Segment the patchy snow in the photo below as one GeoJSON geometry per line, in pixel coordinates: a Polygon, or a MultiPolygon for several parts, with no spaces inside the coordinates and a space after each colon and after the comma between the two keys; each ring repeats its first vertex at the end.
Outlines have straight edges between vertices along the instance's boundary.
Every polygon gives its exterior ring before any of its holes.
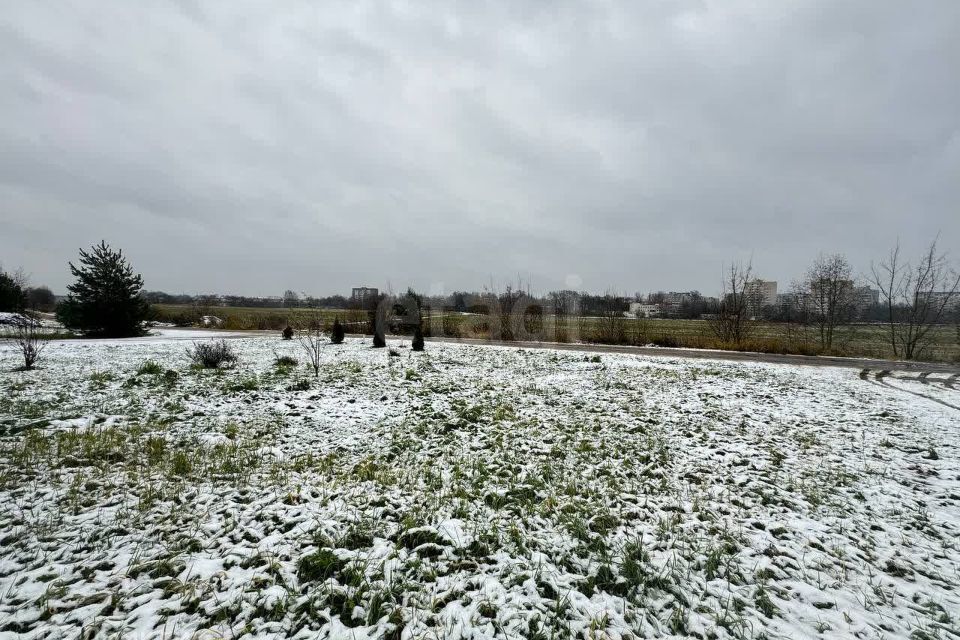
{"type": "Polygon", "coordinates": [[[11,326],[41,326],[41,322],[29,316],[13,312],[0,312],[0,326],[6,325],[11,326]]]}
{"type": "Polygon", "coordinates": [[[277,369],[274,353],[302,358],[295,343],[259,337],[230,341],[242,356],[239,367],[219,372],[190,369],[183,340],[78,341],[53,343],[36,371],[13,372],[14,352],[0,349],[0,637],[73,638],[80,636],[305,638],[684,637],[957,637],[960,606],[960,414],[956,390],[907,380],[864,381],[852,370],[611,355],[593,363],[578,353],[430,343],[425,353],[392,357],[357,340],[325,348],[319,381],[304,368],[277,369]],[[163,373],[136,373],[147,359],[160,363],[163,373]]]}

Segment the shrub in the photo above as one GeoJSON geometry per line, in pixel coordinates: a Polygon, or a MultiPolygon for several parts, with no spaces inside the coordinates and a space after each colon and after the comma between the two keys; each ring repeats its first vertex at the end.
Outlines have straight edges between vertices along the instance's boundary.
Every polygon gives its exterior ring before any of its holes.
{"type": "Polygon", "coordinates": [[[321,324],[318,317],[315,322],[311,322],[311,328],[299,331],[298,338],[301,346],[307,354],[309,359],[308,363],[314,370],[316,377],[319,377],[322,349],[325,344],[325,338],[321,330],[321,324]]]}
{"type": "Polygon", "coordinates": [[[193,363],[202,367],[211,369],[226,365],[234,364],[238,361],[238,357],[231,346],[223,339],[220,340],[200,343],[194,343],[193,348],[188,350],[188,355],[193,363]]]}
{"type": "Polygon", "coordinates": [[[158,362],[151,360],[147,360],[139,366],[136,372],[136,375],[157,375],[163,373],[164,371],[163,367],[158,362]]]}
{"type": "Polygon", "coordinates": [[[655,346],[671,348],[677,348],[682,346],[680,341],[677,337],[668,335],[662,335],[652,339],[652,342],[655,346]]]}
{"type": "Polygon", "coordinates": [[[345,333],[344,326],[340,323],[339,318],[336,318],[332,327],[331,334],[331,342],[334,344],[340,344],[344,341],[345,333]]]}
{"type": "Polygon", "coordinates": [[[4,337],[13,343],[23,358],[24,362],[22,370],[31,370],[39,359],[44,349],[50,342],[43,339],[42,330],[38,322],[28,316],[23,316],[6,330],[4,337]]]}
{"type": "Polygon", "coordinates": [[[288,324],[282,331],[282,339],[287,340],[292,340],[293,336],[294,336],[294,332],[293,328],[288,324]]]}
{"type": "Polygon", "coordinates": [[[178,327],[188,327],[197,323],[197,319],[192,313],[184,312],[169,317],[168,321],[178,327]]]}
{"type": "Polygon", "coordinates": [[[290,368],[295,367],[300,363],[297,359],[290,356],[284,355],[275,355],[275,359],[274,363],[277,368],[290,368]]]}

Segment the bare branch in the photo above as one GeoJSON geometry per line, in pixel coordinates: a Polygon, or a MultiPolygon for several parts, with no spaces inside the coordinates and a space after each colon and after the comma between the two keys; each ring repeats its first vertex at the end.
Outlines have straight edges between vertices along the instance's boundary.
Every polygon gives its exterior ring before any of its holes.
{"type": "Polygon", "coordinates": [[[20,314],[20,317],[16,319],[8,326],[4,338],[16,346],[23,358],[24,364],[21,370],[31,370],[39,360],[42,353],[49,343],[43,336],[42,325],[32,314],[20,314]]]}

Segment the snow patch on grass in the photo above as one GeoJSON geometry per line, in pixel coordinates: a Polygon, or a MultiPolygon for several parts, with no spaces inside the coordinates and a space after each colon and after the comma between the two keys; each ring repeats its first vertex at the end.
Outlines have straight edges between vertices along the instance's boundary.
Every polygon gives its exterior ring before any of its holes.
{"type": "Polygon", "coordinates": [[[958,413],[940,402],[861,380],[854,371],[605,354],[599,363],[574,353],[441,344],[393,358],[354,339],[325,349],[319,380],[303,366],[275,367],[275,351],[299,354],[276,338],[233,339],[241,361],[232,369],[192,369],[182,343],[150,340],[57,343],[36,372],[0,372],[0,634],[42,638],[76,637],[81,633],[138,637],[187,637],[203,629],[217,637],[389,638],[586,637],[949,637],[958,633],[960,489],[958,413]]]}

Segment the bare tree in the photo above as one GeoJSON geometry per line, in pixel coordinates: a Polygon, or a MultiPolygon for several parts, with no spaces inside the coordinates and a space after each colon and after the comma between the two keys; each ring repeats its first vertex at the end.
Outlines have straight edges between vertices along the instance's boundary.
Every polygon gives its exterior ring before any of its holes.
{"type": "Polygon", "coordinates": [[[810,319],[817,329],[821,348],[828,351],[833,348],[839,328],[851,320],[854,309],[854,284],[852,278],[852,270],[846,258],[840,254],[826,255],[821,254],[807,272],[805,280],[805,289],[803,293],[810,319]]]}
{"type": "Polygon", "coordinates": [[[806,278],[791,282],[782,301],[778,306],[778,317],[783,324],[788,342],[792,344],[795,348],[799,347],[806,350],[811,339],[811,303],[806,278]]]}
{"type": "Polygon", "coordinates": [[[40,358],[49,341],[43,338],[41,323],[31,315],[25,313],[16,318],[6,330],[4,337],[15,346],[23,358],[24,364],[21,370],[31,370],[40,358]]]}
{"type": "Polygon", "coordinates": [[[739,344],[743,342],[749,335],[752,329],[749,311],[750,307],[749,300],[750,284],[752,280],[752,264],[732,263],[724,277],[723,290],[718,305],[716,314],[707,320],[712,331],[721,342],[739,344]]]}
{"type": "Polygon", "coordinates": [[[553,317],[553,337],[556,342],[576,342],[581,334],[578,328],[577,319],[579,315],[579,296],[576,292],[569,290],[551,292],[548,297],[553,317]]]}
{"type": "Polygon", "coordinates": [[[945,253],[938,253],[935,239],[915,267],[901,259],[899,243],[891,251],[887,259],[871,267],[873,283],[880,289],[882,300],[887,309],[888,335],[894,355],[909,360],[921,357],[932,342],[931,330],[945,319],[946,313],[956,301],[960,287],[960,274],[951,269],[945,253]]]}
{"type": "Polygon", "coordinates": [[[616,295],[613,291],[608,289],[600,301],[600,307],[597,322],[597,330],[595,334],[595,341],[605,344],[623,344],[628,342],[624,309],[627,305],[622,297],[616,295]]]}
{"type": "Polygon", "coordinates": [[[632,324],[632,344],[639,346],[649,343],[650,326],[650,322],[644,312],[636,311],[632,324]]]}
{"type": "Polygon", "coordinates": [[[307,355],[310,366],[314,369],[315,377],[319,377],[319,373],[322,349],[327,342],[327,338],[323,330],[323,326],[322,317],[319,311],[315,309],[313,313],[304,317],[298,329],[297,338],[299,343],[307,355]]]}
{"type": "Polygon", "coordinates": [[[522,317],[520,323],[515,322],[514,313],[516,306],[520,305],[525,295],[522,280],[515,290],[509,283],[502,293],[496,291],[491,283],[491,290],[498,301],[499,323],[500,335],[494,337],[504,341],[514,341],[521,338],[522,328],[522,317]]]}

